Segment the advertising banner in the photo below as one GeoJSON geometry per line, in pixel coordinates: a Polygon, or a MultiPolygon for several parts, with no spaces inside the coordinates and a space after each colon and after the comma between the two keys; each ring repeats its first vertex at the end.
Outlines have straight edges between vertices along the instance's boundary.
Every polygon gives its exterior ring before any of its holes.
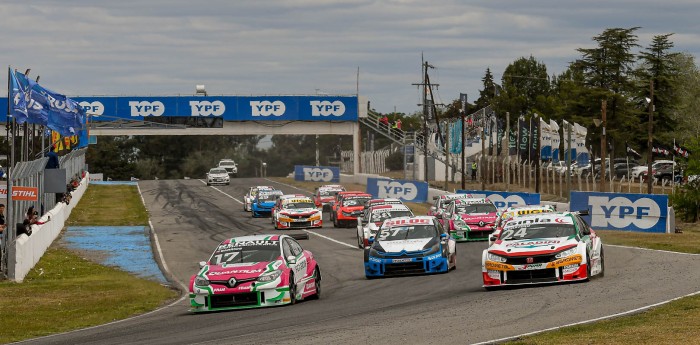
{"type": "Polygon", "coordinates": [[[511,192],[495,191],[471,190],[457,190],[456,193],[463,193],[470,194],[476,198],[488,198],[500,210],[513,206],[536,205],[540,204],[540,193],[511,192]]]}
{"type": "Polygon", "coordinates": [[[594,230],[617,230],[646,232],[665,233],[668,214],[668,195],[612,193],[590,192],[571,192],[570,201],[570,211],[589,210],[589,215],[583,217],[594,230]]]}
{"type": "Polygon", "coordinates": [[[367,178],[367,193],[371,194],[374,198],[396,198],[406,202],[426,202],[428,194],[428,184],[424,182],[408,180],[395,180],[387,179],[367,178]]]}
{"type": "Polygon", "coordinates": [[[298,181],[323,182],[340,182],[340,170],[338,167],[322,166],[309,166],[295,165],[295,180],[298,181]]]}

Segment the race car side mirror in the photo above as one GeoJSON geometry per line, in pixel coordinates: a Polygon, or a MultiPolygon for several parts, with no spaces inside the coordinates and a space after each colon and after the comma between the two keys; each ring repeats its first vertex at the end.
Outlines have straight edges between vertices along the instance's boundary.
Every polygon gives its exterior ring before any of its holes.
{"type": "Polygon", "coordinates": [[[368,242],[369,245],[373,244],[375,240],[375,238],[376,237],[373,236],[369,237],[368,242]]]}
{"type": "Polygon", "coordinates": [[[436,200],[438,199],[438,196],[432,196],[434,197],[431,199],[436,200]]]}
{"type": "Polygon", "coordinates": [[[443,233],[440,234],[440,239],[443,240],[447,238],[448,236],[447,234],[443,233]]]}
{"type": "Polygon", "coordinates": [[[586,216],[589,215],[589,210],[587,209],[579,211],[578,210],[578,214],[582,216],[586,216]]]}
{"type": "Polygon", "coordinates": [[[489,238],[489,242],[495,242],[497,239],[497,237],[495,236],[490,236],[489,238]]]}
{"type": "Polygon", "coordinates": [[[200,261],[199,264],[200,268],[203,268],[206,264],[206,262],[204,261],[200,261]]]}
{"type": "Polygon", "coordinates": [[[287,260],[288,264],[296,264],[296,257],[295,257],[292,255],[291,255],[287,257],[287,260]]]}

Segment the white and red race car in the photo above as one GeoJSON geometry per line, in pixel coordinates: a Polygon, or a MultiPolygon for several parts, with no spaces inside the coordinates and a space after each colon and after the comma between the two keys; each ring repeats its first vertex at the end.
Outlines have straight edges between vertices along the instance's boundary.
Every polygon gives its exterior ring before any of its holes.
{"type": "Polygon", "coordinates": [[[441,224],[444,224],[442,217],[444,211],[452,200],[468,198],[472,198],[471,194],[456,193],[452,194],[448,194],[439,196],[435,196],[433,199],[434,201],[433,206],[430,207],[427,214],[430,216],[435,216],[439,220],[441,224]]]}
{"type": "Polygon", "coordinates": [[[196,312],[216,311],[231,309],[242,309],[289,304],[293,304],[302,299],[321,297],[321,274],[320,269],[312,253],[303,249],[296,239],[308,238],[307,234],[302,235],[258,235],[238,237],[227,239],[220,243],[206,262],[200,262],[201,268],[198,273],[192,276],[189,283],[189,295],[191,311],[196,312]]]}
{"type": "Polygon", "coordinates": [[[567,212],[565,213],[544,213],[519,217],[507,222],[496,241],[482,253],[482,270],[483,286],[488,289],[501,286],[566,282],[590,279],[593,275],[604,275],[604,257],[602,241],[577,212],[567,212]]]}
{"type": "Polygon", "coordinates": [[[295,198],[280,199],[280,207],[275,216],[275,229],[310,228],[322,228],[322,211],[316,208],[314,201],[308,197],[297,197],[295,198]]]}

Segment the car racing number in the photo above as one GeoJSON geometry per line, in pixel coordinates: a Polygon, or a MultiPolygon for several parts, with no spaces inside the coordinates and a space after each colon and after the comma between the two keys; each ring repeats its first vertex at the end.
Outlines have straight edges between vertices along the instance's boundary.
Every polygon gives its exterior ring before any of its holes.
{"type": "Polygon", "coordinates": [[[522,238],[527,235],[527,227],[522,227],[518,229],[517,228],[517,233],[515,230],[511,229],[507,229],[503,230],[500,236],[500,238],[505,238],[518,237],[522,238]]]}
{"type": "Polygon", "coordinates": [[[382,229],[379,234],[379,240],[384,240],[389,237],[393,237],[397,235],[400,231],[404,230],[404,231],[408,229],[404,228],[390,228],[388,229],[382,229]]]}

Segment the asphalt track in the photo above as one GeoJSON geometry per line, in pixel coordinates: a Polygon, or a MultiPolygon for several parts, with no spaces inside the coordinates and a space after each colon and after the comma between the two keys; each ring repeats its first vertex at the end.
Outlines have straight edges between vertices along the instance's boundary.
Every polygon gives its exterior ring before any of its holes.
{"type": "MultiPolygon", "coordinates": [[[[381,344],[434,344],[448,342],[460,344],[483,342],[625,312],[695,292],[700,284],[697,256],[619,247],[605,246],[606,276],[588,282],[486,291],[481,287],[480,258],[486,243],[458,243],[457,270],[445,274],[370,280],[364,279],[362,251],[355,247],[355,229],[335,229],[327,222],[323,229],[313,230],[309,240],[300,243],[315,254],[322,270],[323,282],[322,299],[305,301],[293,306],[198,314],[188,313],[188,300],[184,299],[155,312],[111,324],[27,341],[38,344],[381,344]]],[[[252,219],[240,203],[249,185],[278,185],[284,192],[297,192],[294,188],[263,179],[233,179],[230,186],[208,187],[200,180],[164,180],[139,182],[139,187],[150,214],[166,265],[177,284],[188,285],[189,277],[198,270],[198,262],[206,259],[217,243],[225,238],[255,233],[275,233],[269,219],[252,219]]]]}

